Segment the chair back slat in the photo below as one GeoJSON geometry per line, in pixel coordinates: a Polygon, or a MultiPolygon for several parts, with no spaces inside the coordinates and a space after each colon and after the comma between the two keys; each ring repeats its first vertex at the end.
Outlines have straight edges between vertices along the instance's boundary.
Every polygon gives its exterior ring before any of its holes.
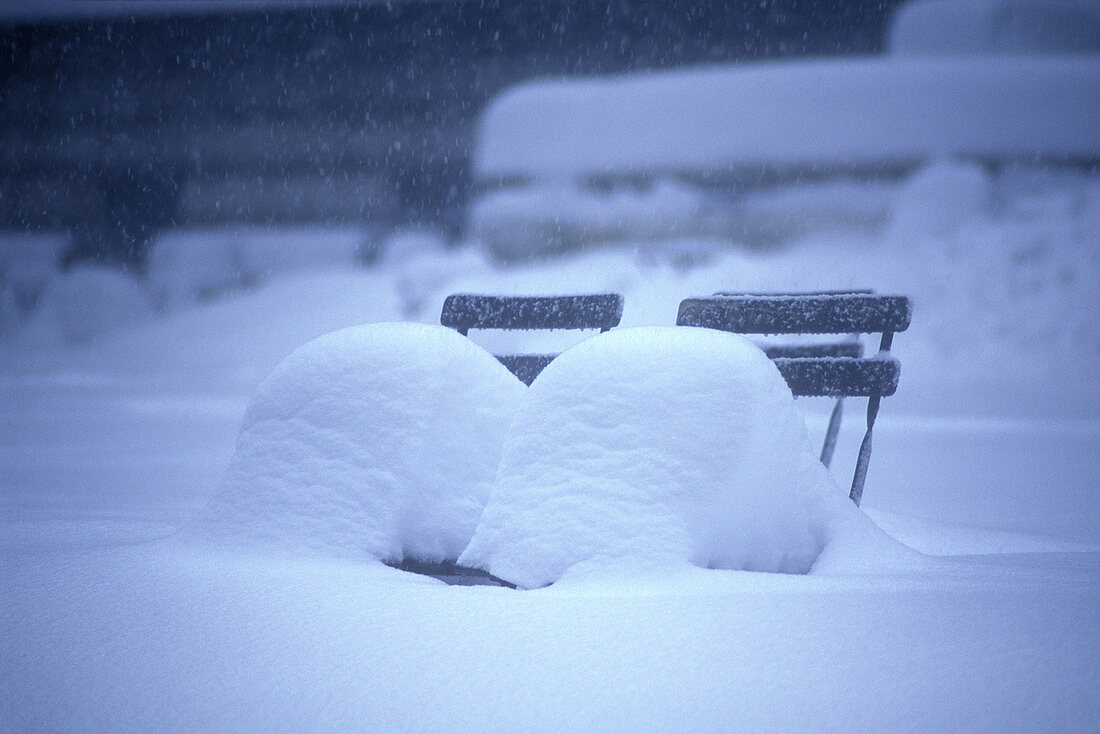
{"type": "Polygon", "coordinates": [[[831,344],[760,345],[776,366],[795,396],[822,396],[836,399],[821,451],[821,461],[827,468],[832,458],[839,431],[844,398],[868,397],[867,426],[857,457],[849,498],[858,505],[861,501],[871,450],[873,428],[882,397],[893,395],[898,385],[901,365],[889,355],[894,333],[908,329],[912,317],[910,300],[902,296],[879,295],[867,290],[806,293],[740,294],[720,293],[709,297],[684,299],[679,306],[676,325],[709,328],[748,335],[849,334],[848,340],[831,344]],[[879,353],[872,358],[863,358],[858,335],[881,333],[879,353]]]}
{"type": "MultiPolygon", "coordinates": [[[[618,325],[622,317],[623,297],[619,294],[595,294],[556,296],[501,296],[474,294],[452,294],[445,299],[440,318],[440,323],[466,336],[471,329],[520,330],[565,330],[596,329],[606,331],[618,325]]],[[[494,356],[525,384],[529,385],[557,355],[553,354],[507,354],[494,356]]]]}
{"type": "Polygon", "coordinates": [[[441,315],[441,324],[464,332],[469,329],[534,330],[545,329],[594,329],[607,330],[620,324],[624,300],[620,294],[594,294],[563,296],[500,296],[469,294],[453,294],[446,298],[441,315]]]}
{"type": "Polygon", "coordinates": [[[839,334],[892,332],[905,331],[912,317],[909,299],[901,296],[884,296],[861,292],[846,293],[763,295],[736,295],[686,299],[680,304],[677,325],[706,327],[744,334],[839,334]]]}
{"type": "Polygon", "coordinates": [[[827,358],[777,358],[773,361],[795,396],[842,397],[883,397],[893,395],[897,388],[900,374],[900,365],[896,359],[879,357],[864,359],[845,357],[827,358]]]}
{"type": "Polygon", "coordinates": [[[814,344],[760,344],[761,348],[770,359],[789,358],[860,358],[863,354],[863,345],[857,341],[845,341],[836,343],[814,344]]]}

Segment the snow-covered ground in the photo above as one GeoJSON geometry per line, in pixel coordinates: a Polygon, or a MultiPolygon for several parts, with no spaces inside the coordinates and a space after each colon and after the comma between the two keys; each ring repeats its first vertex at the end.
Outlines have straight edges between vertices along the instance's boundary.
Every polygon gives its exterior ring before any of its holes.
{"type": "Polygon", "coordinates": [[[155,243],[146,281],[92,268],[54,272],[64,236],[0,232],[0,731],[548,731],[1100,731],[1100,180],[1097,170],[1096,2],[916,2],[897,15],[886,58],[803,61],[530,85],[503,95],[484,116],[475,169],[489,186],[471,210],[466,242],[450,248],[433,232],[246,228],[165,232],[155,243]],[[903,370],[898,394],[883,401],[861,509],[845,498],[863,426],[862,401],[850,401],[831,471],[815,460],[831,402],[793,398],[758,348],[737,336],[672,326],[680,299],[722,291],[791,291],[869,287],[913,298],[913,326],[893,342],[903,370]],[[543,294],[616,291],[626,297],[621,327],[605,335],[453,333],[437,325],[444,297],[458,291],[543,294]],[[399,558],[460,559],[523,587],[450,586],[382,564],[399,558]],[[574,346],[526,389],[483,349],[550,351],[574,346]],[[705,186],[706,175],[747,171],[752,190],[705,186]],[[505,261],[551,250],[568,255],[504,268],[484,253],[505,261]]]}
{"type": "MultiPolygon", "coordinates": [[[[427,233],[404,234],[369,268],[348,232],[273,232],[268,267],[260,234],[174,233],[146,292],[149,309],[134,322],[96,320],[134,292],[85,273],[44,287],[38,312],[7,330],[0,352],[0,731],[368,730],[372,731],[1095,730],[1100,724],[1100,389],[1100,189],[1094,176],[1022,170],[1009,196],[974,174],[945,164],[884,193],[884,222],[856,230],[819,229],[765,253],[700,241],[624,243],[504,270],[471,248],[444,249],[427,233]],[[850,286],[904,293],[915,299],[914,325],[894,342],[903,370],[899,392],[883,404],[863,503],[870,527],[809,575],[701,568],[736,568],[755,523],[737,508],[773,513],[763,545],[779,553],[819,521],[805,511],[813,489],[758,506],[743,497],[707,506],[705,486],[684,494],[689,478],[777,474],[768,457],[751,466],[725,455],[712,465],[691,447],[745,441],[752,411],[726,426],[720,414],[746,404],[717,393],[714,373],[693,382],[675,343],[638,358],[622,345],[646,329],[586,347],[516,401],[494,387],[496,364],[434,341],[457,361],[403,354],[374,331],[318,342],[252,397],[265,376],[302,343],[344,327],[389,320],[434,323],[449,292],[547,293],[613,290],[625,294],[624,327],[672,325],[680,298],[723,290],[794,290],[850,286]],[[564,550],[591,557],[549,587],[529,591],[445,585],[378,564],[388,541],[408,550],[434,532],[417,522],[473,529],[444,503],[462,497],[433,462],[458,457],[470,484],[488,481],[485,454],[454,446],[492,446],[497,416],[516,410],[518,417],[472,559],[543,582],[564,547],[531,532],[560,525],[578,535],[564,550]],[[657,529],[683,503],[719,509],[651,544],[640,563],[623,516],[657,529]],[[659,476],[642,503],[601,523],[600,491],[639,473],[659,476]],[[248,240],[250,274],[204,273],[211,258],[168,258],[173,251],[224,252],[248,240]],[[584,365],[591,360],[632,380],[589,390],[584,365]],[[611,415],[650,448],[636,457],[599,415],[611,415]],[[489,414],[447,390],[452,380],[478,385],[489,414]],[[313,267],[277,254],[314,243],[323,263],[313,267]],[[635,404],[659,389],[662,430],[635,404]],[[860,555],[883,558],[885,542],[904,558],[859,569],[860,555]],[[523,484],[561,504],[524,507],[523,484]],[[532,543],[548,555],[516,556],[511,542],[532,543]],[[638,378],[648,363],[671,372],[659,381],[638,378]],[[360,485],[390,499],[372,504],[355,495],[360,485]],[[368,337],[381,346],[367,354],[348,346],[368,337]],[[309,392],[338,397],[318,412],[309,392]],[[393,512],[406,520],[386,527],[377,514],[393,512]],[[586,524],[569,529],[569,501],[586,524]],[[592,563],[602,552],[628,561],[592,563]],[[537,442],[557,435],[541,459],[537,442]]],[[[848,482],[862,428],[861,406],[852,402],[832,470],[839,486],[848,482]]],[[[578,335],[474,334],[474,341],[492,347],[568,346],[578,335]]],[[[824,432],[829,401],[799,400],[812,443],[824,432]]],[[[727,359],[727,346],[698,342],[688,350],[727,359]]],[[[419,549],[455,548],[463,542],[447,536],[419,549]]]]}

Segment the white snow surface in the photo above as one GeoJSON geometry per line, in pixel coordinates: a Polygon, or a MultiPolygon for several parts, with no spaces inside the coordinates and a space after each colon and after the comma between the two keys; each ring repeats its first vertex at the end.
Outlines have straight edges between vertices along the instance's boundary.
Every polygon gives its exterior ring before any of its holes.
{"type": "MultiPolygon", "coordinates": [[[[1098,196],[1089,182],[1021,172],[1018,193],[987,213],[973,212],[942,235],[923,230],[943,201],[912,194],[928,210],[891,235],[811,233],[780,250],[755,254],[717,245],[708,259],[685,265],[661,247],[613,246],[521,268],[495,268],[468,250],[422,255],[407,263],[278,275],[245,290],[120,327],[81,346],[0,344],[0,731],[422,731],[1035,730],[1090,731],[1100,715],[1100,564],[1096,484],[1100,446],[1096,313],[1098,196]],[[259,513],[228,514],[215,543],[201,517],[218,503],[250,394],[298,346],[341,327],[406,318],[437,324],[442,300],[449,292],[542,293],[617,290],[625,294],[624,326],[671,325],[680,298],[721,290],[789,290],[868,285],[909,294],[917,305],[913,326],[894,340],[903,371],[899,394],[883,401],[864,501],[867,514],[891,536],[930,557],[917,563],[879,530],[840,522],[809,575],[703,569],[684,563],[579,564],[548,588],[525,591],[447,585],[384,567],[364,552],[331,543],[345,517],[326,504],[309,509],[307,522],[263,524],[259,513]],[[295,533],[263,537],[282,524],[295,533]]],[[[862,433],[861,404],[853,403],[843,426],[832,473],[844,487],[862,433]]],[[[503,347],[562,349],[587,335],[521,334],[500,338],[503,347]]],[[[799,400],[815,447],[824,430],[829,401],[799,400]]],[[[317,355],[338,390],[372,378],[345,374],[317,355]]],[[[472,341],[492,345],[494,334],[471,332],[472,341]]]]}
{"type": "MultiPolygon", "coordinates": [[[[753,250],[705,237],[621,241],[541,263],[496,268],[473,248],[422,251],[364,268],[347,263],[297,272],[279,270],[201,301],[183,285],[190,273],[163,271],[185,297],[165,311],[94,335],[80,345],[28,339],[20,316],[0,348],[0,731],[904,731],[1095,731],[1100,708],[1100,536],[1100,192],[1095,173],[1023,165],[984,177],[972,166],[945,158],[898,185],[758,192],[750,208],[798,223],[784,246],[753,250]],[[808,575],[698,568],[686,562],[580,562],[549,587],[528,591],[450,586],[383,566],[361,548],[332,506],[306,507],[306,521],[291,523],[275,492],[255,502],[285,519],[264,525],[264,513],[225,513],[217,542],[200,518],[225,485],[243,413],[265,376],[298,347],[334,329],[399,319],[435,324],[448,292],[541,293],[617,291],[626,296],[622,328],[672,325],[681,298],[719,291],[790,291],[868,286],[913,297],[914,323],[893,342],[903,370],[898,394],[882,401],[863,505],[858,527],[840,518],[808,575]],[[839,230],[808,216],[848,197],[880,225],[839,230]]],[[[7,299],[24,308],[57,277],[39,246],[12,247],[0,236],[7,299]]],[[[500,350],[563,350],[589,335],[471,332],[471,341],[500,350]]],[[[846,487],[863,430],[863,401],[849,401],[831,474],[846,487]]],[[[325,260],[346,232],[271,232],[273,253],[293,238],[325,260]]],[[[824,432],[831,401],[798,399],[814,447],[824,432]]],[[[304,428],[300,433],[353,466],[361,449],[304,428]]],[[[320,383],[341,390],[370,377],[331,369],[320,383]]],[[[233,235],[190,232],[197,248],[233,235]]],[[[593,440],[613,445],[590,424],[577,422],[593,440]]],[[[692,456],[679,456],[674,469],[692,470],[692,456]]],[[[360,419],[332,410],[346,428],[360,419]]],[[[628,471],[623,451],[611,468],[628,471]]],[[[539,399],[535,387],[517,400],[539,399]]]]}
{"type": "Polygon", "coordinates": [[[405,557],[437,561],[455,558],[468,543],[488,496],[506,430],[524,386],[490,354],[448,328],[420,324],[382,323],[344,329],[315,339],[288,356],[261,385],[245,413],[235,451],[218,495],[180,536],[279,555],[307,552],[358,559],[399,560],[405,557]]]}
{"type": "Polygon", "coordinates": [[[898,8],[891,19],[887,40],[888,53],[899,55],[971,55],[1096,53],[1100,52],[1100,4],[1093,0],[932,0],[912,0],[898,8]]]}
{"type": "Polygon", "coordinates": [[[810,170],[815,167],[908,164],[950,155],[999,160],[1066,157],[1096,159],[1100,154],[1100,55],[1051,56],[878,57],[855,59],[785,61],[579,80],[533,82],[515,87],[494,100],[480,121],[474,173],[485,180],[514,177],[543,181],[577,180],[586,175],[740,170],[752,172],[768,166],[810,170]]]}
{"type": "Polygon", "coordinates": [[[504,447],[492,495],[472,542],[460,560],[528,588],[550,584],[579,563],[588,569],[603,564],[635,567],[688,562],[701,567],[806,574],[835,535],[858,525],[857,511],[817,459],[788,386],[761,350],[744,337],[701,329],[650,327],[615,331],[585,341],[562,354],[537,377],[520,404],[504,447]]]}

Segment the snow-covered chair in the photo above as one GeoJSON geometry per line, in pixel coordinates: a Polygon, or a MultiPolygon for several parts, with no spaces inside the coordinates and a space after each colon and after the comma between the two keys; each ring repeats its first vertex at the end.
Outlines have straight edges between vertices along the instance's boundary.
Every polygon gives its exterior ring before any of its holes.
{"type": "Polygon", "coordinates": [[[742,294],[720,293],[707,297],[685,299],[679,306],[676,325],[704,327],[748,335],[849,335],[843,341],[823,344],[779,344],[763,346],[796,396],[837,397],[821,452],[821,460],[827,467],[831,460],[843,412],[843,399],[847,397],[868,397],[867,426],[858,455],[850,492],[851,499],[858,505],[861,500],[871,449],[873,426],[883,397],[895,394],[900,374],[900,364],[890,353],[894,332],[905,331],[911,321],[911,303],[905,296],[880,295],[867,291],[768,294],[742,294]],[[865,359],[859,334],[881,333],[879,352],[865,359]]]}
{"type": "MultiPolygon", "coordinates": [[[[452,328],[464,336],[472,329],[523,330],[598,330],[602,333],[618,325],[622,317],[623,297],[618,294],[597,294],[554,296],[505,296],[462,294],[452,294],[445,299],[440,319],[442,325],[452,328]]],[[[499,361],[526,385],[530,385],[535,378],[557,355],[543,353],[495,355],[499,361]]]]}
{"type": "Polygon", "coordinates": [[[314,339],[287,356],[259,386],[244,415],[235,450],[217,494],[178,537],[198,539],[205,545],[263,554],[379,561],[400,569],[428,571],[452,583],[499,583],[478,572],[458,569],[453,564],[473,534],[490,493],[507,431],[526,388],[486,351],[448,328],[414,323],[372,323],[338,330],[314,339]]]}

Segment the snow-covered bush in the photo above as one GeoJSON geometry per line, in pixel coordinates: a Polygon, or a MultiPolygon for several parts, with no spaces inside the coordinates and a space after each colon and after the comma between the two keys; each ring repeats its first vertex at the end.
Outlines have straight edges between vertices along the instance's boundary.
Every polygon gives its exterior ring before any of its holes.
{"type": "Polygon", "coordinates": [[[456,273],[469,272],[485,272],[491,269],[486,257],[480,252],[468,247],[450,247],[444,235],[429,229],[406,229],[393,232],[384,240],[378,267],[389,274],[401,309],[401,314],[404,319],[437,322],[441,303],[432,302],[430,298],[455,277],[456,273]]]}
{"type": "Polygon", "coordinates": [[[889,216],[894,186],[894,182],[874,181],[858,181],[838,176],[835,180],[816,181],[745,192],[731,203],[729,215],[729,239],[756,248],[790,242],[802,237],[840,232],[844,233],[874,231],[880,229],[889,216]]]}
{"type": "Polygon", "coordinates": [[[32,341],[42,343],[79,343],[89,341],[104,333],[135,322],[151,315],[153,311],[147,291],[136,279],[116,269],[97,267],[80,267],[51,280],[43,292],[28,324],[26,336],[32,341]]]}
{"type": "Polygon", "coordinates": [[[390,233],[384,240],[380,249],[380,260],[385,265],[395,265],[404,264],[420,258],[432,258],[447,254],[447,241],[443,235],[429,229],[402,229],[390,233]]]}
{"type": "Polygon", "coordinates": [[[889,233],[895,240],[946,236],[952,234],[965,224],[979,222],[989,215],[993,201],[993,187],[989,175],[977,164],[960,161],[943,160],[932,163],[918,171],[899,188],[894,197],[889,233]]]}
{"type": "Polygon", "coordinates": [[[415,324],[383,323],[345,329],[320,337],[294,352],[262,383],[245,414],[236,449],[219,494],[187,531],[220,543],[277,553],[313,552],[353,558],[445,560],[456,558],[472,535],[488,495],[509,420],[525,387],[487,352],[448,328],[415,324]]]}
{"type": "Polygon", "coordinates": [[[667,180],[656,180],[646,189],[624,188],[602,191],[553,182],[520,189],[502,190],[489,195],[474,203],[469,216],[469,233],[499,260],[527,259],[534,255],[572,251],[593,243],[616,241],[652,242],[675,237],[721,235],[730,229],[728,218],[716,198],[703,189],[667,180]]]}
{"type": "Polygon", "coordinates": [[[676,327],[648,327],[613,331],[584,342],[560,355],[533,383],[521,402],[505,444],[495,486],[473,540],[460,559],[528,588],[552,583],[576,565],[692,563],[702,567],[797,573],[807,573],[835,532],[837,519],[859,514],[816,457],[788,386],[761,350],[743,337],[711,330],[676,327]]]}
{"type": "Polygon", "coordinates": [[[304,227],[292,228],[234,227],[236,228],[168,232],[160,237],[150,253],[148,276],[153,290],[163,305],[170,307],[207,299],[252,286],[273,276],[291,272],[329,267],[346,267],[360,262],[364,249],[369,248],[369,233],[356,228],[328,229],[304,227]]]}
{"type": "Polygon", "coordinates": [[[0,339],[6,338],[20,327],[22,322],[22,312],[16,299],[13,288],[10,283],[0,279],[0,339]]]}
{"type": "Polygon", "coordinates": [[[13,336],[24,327],[50,281],[55,277],[60,256],[69,241],[63,233],[45,233],[6,231],[0,234],[0,339],[5,341],[13,336]]]}

